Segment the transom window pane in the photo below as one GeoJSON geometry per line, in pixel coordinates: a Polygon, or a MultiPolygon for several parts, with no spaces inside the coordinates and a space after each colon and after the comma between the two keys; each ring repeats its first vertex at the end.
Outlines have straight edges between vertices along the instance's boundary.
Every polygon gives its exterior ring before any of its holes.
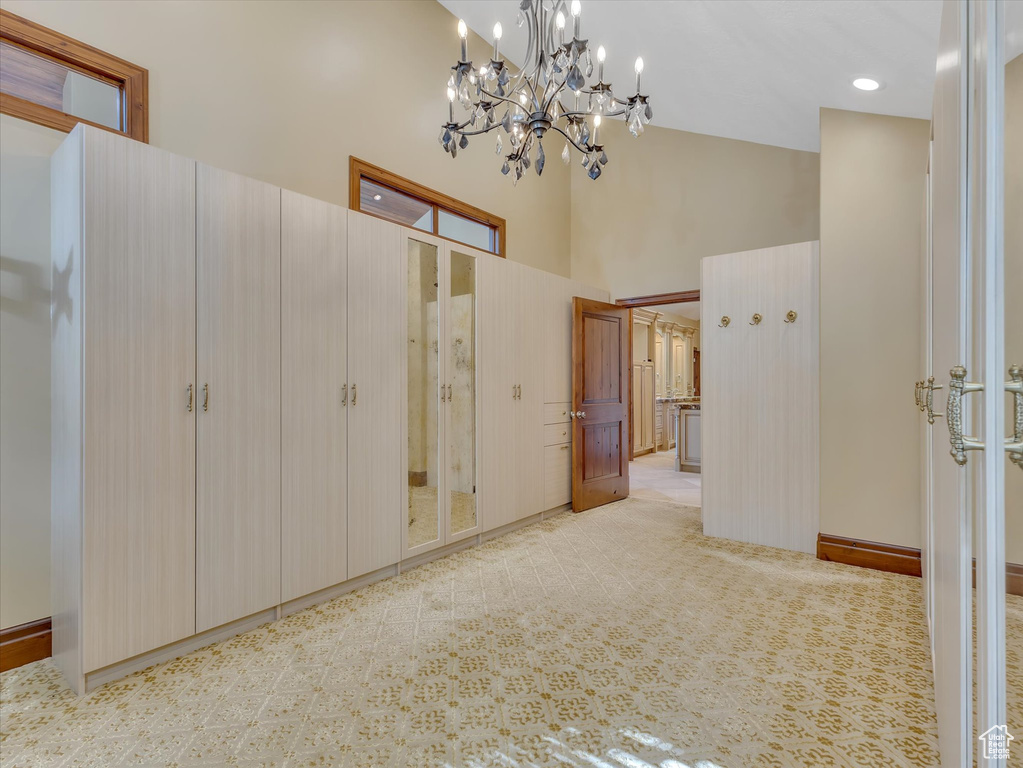
{"type": "Polygon", "coordinates": [[[122,130],[122,88],[99,79],[88,76],[52,60],[38,56],[18,46],[0,42],[0,92],[116,130],[122,130]]]}
{"type": "Polygon", "coordinates": [[[419,199],[402,193],[371,181],[363,177],[360,183],[360,210],[401,224],[428,232],[433,232],[433,206],[419,199]]]}
{"type": "Polygon", "coordinates": [[[440,209],[438,216],[438,234],[445,237],[485,251],[496,252],[495,231],[491,226],[440,209]]]}

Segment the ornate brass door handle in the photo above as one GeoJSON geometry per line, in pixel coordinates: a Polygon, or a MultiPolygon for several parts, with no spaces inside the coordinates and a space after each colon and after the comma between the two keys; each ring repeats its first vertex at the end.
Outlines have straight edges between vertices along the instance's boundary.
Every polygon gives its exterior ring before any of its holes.
{"type": "Polygon", "coordinates": [[[966,381],[966,367],[958,365],[951,369],[950,373],[951,377],[947,411],[951,448],[950,453],[958,465],[963,466],[967,463],[967,451],[983,450],[985,446],[982,442],[972,437],[964,436],[963,431],[962,398],[965,393],[984,391],[984,384],[966,381]]]}
{"type": "Polygon", "coordinates": [[[1006,382],[1005,390],[1013,395],[1014,435],[1006,440],[1005,447],[1011,462],[1023,470],[1023,366],[1016,364],[1009,367],[1010,382],[1006,382]]]}

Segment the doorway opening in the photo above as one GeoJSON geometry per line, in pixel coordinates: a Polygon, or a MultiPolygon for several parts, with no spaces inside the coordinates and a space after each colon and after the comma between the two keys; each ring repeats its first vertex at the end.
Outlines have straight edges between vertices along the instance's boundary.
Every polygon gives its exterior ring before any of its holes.
{"type": "Polygon", "coordinates": [[[630,383],[630,495],[692,506],[702,506],[701,458],[700,291],[694,290],[619,299],[614,303],[630,309],[631,372],[630,383]]]}

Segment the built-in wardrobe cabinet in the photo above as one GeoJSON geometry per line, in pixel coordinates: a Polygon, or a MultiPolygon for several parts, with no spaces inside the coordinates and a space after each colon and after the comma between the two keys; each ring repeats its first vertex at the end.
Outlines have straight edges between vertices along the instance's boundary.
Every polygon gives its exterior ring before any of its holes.
{"type": "Polygon", "coordinates": [[[480,418],[480,401],[477,388],[479,353],[478,320],[479,273],[478,260],[484,254],[409,228],[404,233],[405,297],[405,351],[402,401],[404,405],[402,450],[405,472],[406,514],[403,527],[403,557],[410,557],[480,533],[481,521],[477,485],[480,443],[477,430],[480,418]]]}
{"type": "Polygon", "coordinates": [[[354,585],[395,573],[403,560],[537,515],[570,502],[570,437],[566,436],[571,387],[571,298],[576,295],[607,300],[606,292],[180,157],[102,130],[79,125],[58,149],[51,162],[53,293],[52,322],[52,590],[54,659],[77,692],[245,629],[354,585]],[[408,539],[422,508],[435,516],[421,544],[408,539]]]}
{"type": "Polygon", "coordinates": [[[78,126],[58,148],[51,161],[52,217],[51,246],[54,275],[52,294],[52,610],[54,659],[76,690],[82,691],[86,673],[195,633],[196,270],[195,162],[102,131],[78,126]]]}

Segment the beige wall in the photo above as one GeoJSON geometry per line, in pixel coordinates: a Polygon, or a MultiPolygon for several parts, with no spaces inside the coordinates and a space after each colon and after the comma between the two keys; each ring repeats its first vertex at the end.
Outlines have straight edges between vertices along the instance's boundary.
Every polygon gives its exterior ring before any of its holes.
{"type": "MultiPolygon", "coordinates": [[[[530,170],[516,188],[500,172],[492,135],[472,140],[469,148],[452,161],[436,143],[441,123],[447,118],[446,78],[459,53],[455,17],[433,1],[263,2],[165,0],[2,0],[1,7],[150,69],[150,143],[176,153],[341,205],[348,205],[348,155],[356,156],[508,219],[508,257],[567,277],[570,265],[569,170],[559,162],[548,162],[541,180],[530,170]]],[[[480,61],[490,53],[490,44],[472,34],[469,55],[480,61]]]]}
{"type": "Polygon", "coordinates": [[[923,189],[929,146],[929,122],[822,108],[820,169],[821,343],[821,530],[825,533],[913,547],[920,547],[920,493],[919,416],[910,399],[912,383],[919,378],[921,307],[920,259],[922,247],[923,189]]]}
{"type": "Polygon", "coordinates": [[[816,154],[650,126],[638,139],[631,136],[620,121],[608,121],[601,129],[610,159],[603,175],[595,182],[581,173],[572,173],[572,278],[609,289],[613,298],[699,288],[701,257],[818,239],[819,166],[816,154]]]}

